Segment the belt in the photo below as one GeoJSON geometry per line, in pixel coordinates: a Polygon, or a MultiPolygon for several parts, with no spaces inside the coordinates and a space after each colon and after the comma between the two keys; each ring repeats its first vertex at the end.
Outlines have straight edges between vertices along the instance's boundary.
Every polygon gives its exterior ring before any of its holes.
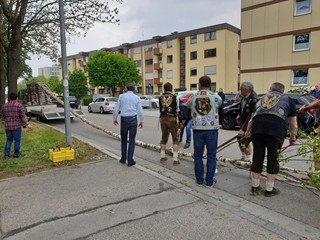
{"type": "Polygon", "coordinates": [[[138,116],[136,115],[132,116],[121,116],[121,118],[128,118],[126,119],[132,118],[136,118],[138,116]]]}

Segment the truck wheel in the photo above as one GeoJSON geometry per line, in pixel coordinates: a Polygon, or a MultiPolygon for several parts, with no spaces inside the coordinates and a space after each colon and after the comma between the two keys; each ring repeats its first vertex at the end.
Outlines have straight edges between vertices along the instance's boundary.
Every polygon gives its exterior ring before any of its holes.
{"type": "Polygon", "coordinates": [[[105,113],[104,109],[102,108],[104,107],[100,107],[100,113],[103,114],[105,113]]]}
{"type": "Polygon", "coordinates": [[[236,129],[235,128],[235,120],[232,116],[228,115],[224,115],[223,117],[222,124],[221,124],[223,129],[230,130],[236,129]]]}

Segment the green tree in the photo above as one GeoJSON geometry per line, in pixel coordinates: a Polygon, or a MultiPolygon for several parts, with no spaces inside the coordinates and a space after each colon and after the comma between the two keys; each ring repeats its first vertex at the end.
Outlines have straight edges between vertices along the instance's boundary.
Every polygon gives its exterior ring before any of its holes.
{"type": "MultiPolygon", "coordinates": [[[[60,46],[60,26],[59,1],[55,0],[40,0],[36,1],[24,0],[11,1],[5,0],[0,0],[0,76],[1,96],[3,93],[2,88],[7,80],[9,92],[17,92],[17,82],[19,75],[19,65],[21,61],[21,54],[22,48],[28,53],[50,56],[54,61],[57,59],[60,46]],[[3,58],[3,51],[6,55],[6,62],[3,58]],[[4,66],[8,67],[7,68],[4,76],[4,66]]],[[[96,23],[106,23],[104,22],[116,23],[120,21],[114,17],[119,13],[117,8],[109,9],[109,3],[105,1],[95,0],[70,0],[64,2],[64,14],[66,33],[68,39],[72,36],[76,36],[85,35],[90,28],[96,23]]],[[[122,3],[122,0],[116,0],[117,2],[122,3]]]]}
{"type": "Polygon", "coordinates": [[[87,82],[87,78],[85,74],[82,70],[78,69],[79,70],[74,70],[73,72],[69,73],[69,91],[71,96],[76,96],[79,102],[81,102],[81,99],[88,94],[87,82]]]}
{"type": "Polygon", "coordinates": [[[97,51],[89,57],[86,67],[86,71],[88,72],[89,80],[90,84],[94,86],[101,86],[107,88],[111,88],[113,93],[116,86],[125,87],[128,83],[133,82],[137,84],[141,84],[141,78],[138,70],[135,63],[131,60],[124,56],[120,54],[116,54],[109,52],[101,51],[97,51]]]}
{"type": "Polygon", "coordinates": [[[49,80],[48,78],[47,84],[50,90],[58,94],[58,95],[62,95],[63,91],[63,85],[62,83],[57,76],[51,76],[50,78],[49,76],[49,80]]]}

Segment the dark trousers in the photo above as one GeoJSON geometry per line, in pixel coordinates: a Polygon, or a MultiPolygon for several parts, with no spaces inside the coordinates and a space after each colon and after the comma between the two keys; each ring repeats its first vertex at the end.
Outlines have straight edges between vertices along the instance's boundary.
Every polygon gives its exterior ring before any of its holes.
{"type": "Polygon", "coordinates": [[[135,146],[135,139],[137,131],[137,126],[138,126],[137,122],[137,118],[138,117],[135,116],[131,117],[121,117],[121,160],[127,160],[128,165],[133,163],[133,157],[135,146]],[[128,134],[129,132],[129,147],[127,152],[128,134]]]}
{"type": "Polygon", "coordinates": [[[279,171],[279,160],[278,162],[279,155],[279,151],[281,150],[283,143],[284,139],[277,138],[269,135],[263,134],[253,134],[252,136],[253,150],[253,161],[251,167],[251,171],[257,173],[261,173],[263,169],[263,164],[266,153],[266,149],[267,151],[267,173],[272,174],[277,174],[279,171]]]}

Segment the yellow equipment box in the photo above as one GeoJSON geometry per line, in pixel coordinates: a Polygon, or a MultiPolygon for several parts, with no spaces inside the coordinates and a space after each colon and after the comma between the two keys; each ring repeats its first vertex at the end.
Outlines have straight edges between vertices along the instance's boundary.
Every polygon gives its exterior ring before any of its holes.
{"type": "Polygon", "coordinates": [[[49,149],[49,156],[50,160],[54,162],[58,162],[68,160],[74,160],[75,156],[74,151],[74,149],[69,146],[70,147],[61,147],[53,149],[49,149]]]}

